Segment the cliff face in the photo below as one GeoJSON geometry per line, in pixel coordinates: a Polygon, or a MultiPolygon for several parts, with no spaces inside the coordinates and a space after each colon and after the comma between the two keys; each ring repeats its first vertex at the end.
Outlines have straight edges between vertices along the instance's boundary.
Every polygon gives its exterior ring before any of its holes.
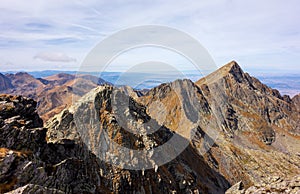
{"type": "Polygon", "coordinates": [[[18,96],[1,95],[0,98],[1,117],[0,122],[0,165],[1,169],[0,180],[0,194],[9,191],[23,193],[34,193],[38,192],[45,193],[83,193],[106,192],[105,187],[100,185],[99,168],[97,158],[92,154],[88,150],[84,145],[76,144],[74,141],[62,139],[51,143],[47,142],[47,129],[43,128],[43,124],[35,109],[36,101],[18,96]]]}
{"type": "Polygon", "coordinates": [[[263,181],[266,177],[271,176],[290,177],[299,174],[299,153],[300,149],[299,134],[299,107],[287,96],[281,96],[278,91],[268,87],[255,78],[243,72],[236,62],[231,62],[215,72],[200,80],[196,84],[202,91],[214,111],[215,116],[218,117],[220,125],[219,129],[224,136],[219,142],[220,150],[211,149],[211,154],[217,160],[220,165],[219,170],[232,184],[241,180],[247,186],[253,185],[256,182],[263,181]],[[234,172],[227,169],[239,169],[234,172]]]}

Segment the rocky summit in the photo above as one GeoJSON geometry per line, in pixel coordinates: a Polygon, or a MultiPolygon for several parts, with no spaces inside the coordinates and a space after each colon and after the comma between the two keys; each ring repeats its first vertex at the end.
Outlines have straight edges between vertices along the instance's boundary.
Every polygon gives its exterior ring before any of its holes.
{"type": "MultiPolygon", "coordinates": [[[[71,105],[67,98],[72,88],[66,87],[60,90],[48,90],[54,99],[63,99],[65,104],[70,104],[62,111],[51,112],[52,117],[44,125],[36,110],[37,103],[33,100],[20,96],[0,95],[0,193],[168,193],[300,193],[300,152],[299,95],[292,98],[288,96],[281,96],[279,92],[263,84],[257,79],[244,72],[236,62],[232,61],[216,71],[194,83],[187,79],[163,84],[141,94],[128,87],[117,87],[109,85],[98,86],[86,94],[75,103],[71,105]]],[[[65,75],[60,75],[59,82],[64,82],[65,75]]],[[[47,107],[47,98],[43,102],[47,107]]]]}

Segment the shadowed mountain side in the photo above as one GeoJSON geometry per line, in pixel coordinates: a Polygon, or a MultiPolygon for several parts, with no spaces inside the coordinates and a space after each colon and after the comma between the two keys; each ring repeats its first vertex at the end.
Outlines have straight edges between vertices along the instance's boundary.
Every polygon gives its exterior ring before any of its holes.
{"type": "Polygon", "coordinates": [[[146,114],[145,108],[137,103],[134,99],[130,98],[118,89],[110,86],[100,86],[83,97],[80,102],[52,119],[47,125],[49,143],[58,139],[72,139],[78,141],[82,140],[89,145],[89,149],[103,160],[112,162],[120,167],[115,168],[114,173],[110,173],[109,169],[103,169],[103,174],[112,179],[115,184],[111,189],[115,192],[125,192],[125,188],[131,192],[137,191],[149,193],[168,193],[172,191],[185,192],[196,191],[210,193],[223,193],[229,185],[227,181],[219,174],[211,169],[193,147],[182,137],[157,123],[146,114]],[[172,153],[176,153],[176,146],[167,148],[167,150],[162,150],[162,158],[155,155],[150,155],[152,151],[167,143],[173,136],[177,137],[177,144],[183,143],[187,143],[187,148],[182,150],[184,152],[175,155],[175,159],[164,165],[160,166],[160,161],[164,161],[164,158],[172,157],[172,153]],[[146,127],[160,127],[153,134],[146,134],[146,127]],[[155,169],[138,171],[132,170],[126,170],[126,168],[131,168],[146,169],[149,165],[155,169]],[[119,175],[128,174],[128,182],[124,182],[119,175]],[[129,103],[129,107],[120,105],[115,107],[114,102],[121,103],[129,103]],[[135,155],[132,150],[139,150],[141,155],[135,155]],[[139,133],[138,134],[129,132],[129,129],[139,133]],[[130,152],[127,152],[124,148],[130,148],[130,152]],[[197,160],[197,164],[193,163],[197,160]],[[80,136],[76,133],[79,132],[80,136]]]}
{"type": "Polygon", "coordinates": [[[2,111],[1,114],[0,137],[7,140],[0,142],[0,165],[2,168],[2,173],[0,179],[1,192],[7,192],[13,190],[18,191],[23,193],[36,191],[45,192],[68,193],[94,193],[123,192],[132,193],[136,192],[155,193],[163,193],[175,190],[186,192],[191,189],[211,193],[223,193],[229,185],[225,179],[217,173],[210,169],[196,153],[189,147],[177,159],[156,169],[148,170],[144,171],[140,170],[123,170],[106,163],[96,157],[87,148],[79,139],[74,138],[70,138],[74,121],[70,114],[63,114],[56,129],[48,128],[50,129],[42,128],[42,124],[34,108],[35,102],[21,97],[7,96],[1,96],[2,111]],[[65,134],[54,137],[48,134],[63,133],[65,134]],[[196,166],[194,163],[195,158],[198,161],[196,166]],[[14,101],[14,107],[10,104],[14,101]],[[34,125],[27,125],[32,122],[34,125]],[[187,156],[192,157],[191,161],[187,156]]]}
{"type": "MultiPolygon", "coordinates": [[[[60,140],[54,143],[48,143],[46,135],[48,129],[42,128],[43,122],[38,116],[35,109],[36,101],[18,96],[0,95],[1,108],[0,131],[0,165],[1,169],[0,180],[0,193],[8,192],[29,193],[94,193],[97,191],[99,193],[110,192],[105,186],[100,184],[99,166],[99,162],[95,156],[89,152],[85,145],[81,144],[76,144],[71,140],[60,140]]],[[[100,180],[105,182],[104,176],[100,180]]]]}

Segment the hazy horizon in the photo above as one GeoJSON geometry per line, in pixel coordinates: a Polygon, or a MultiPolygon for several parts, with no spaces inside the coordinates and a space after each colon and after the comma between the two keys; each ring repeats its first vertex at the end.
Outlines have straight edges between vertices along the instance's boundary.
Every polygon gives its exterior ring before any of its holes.
{"type": "MultiPolygon", "coordinates": [[[[200,79],[206,75],[186,71],[185,72],[161,73],[149,73],[142,72],[142,75],[140,72],[101,72],[100,74],[96,72],[80,72],[82,74],[87,74],[97,76],[111,83],[114,83],[121,77],[122,80],[122,74],[125,73],[125,83],[124,81],[124,77],[121,85],[128,85],[132,87],[137,86],[135,82],[140,83],[142,80],[142,84],[139,84],[137,89],[149,89],[159,85],[159,84],[173,81],[177,79],[183,79],[185,78],[193,80],[191,81],[196,81],[200,79]],[[135,75],[138,74],[138,76],[135,75]],[[135,78],[138,77],[138,79],[135,78]]],[[[275,73],[275,74],[259,72],[255,73],[247,71],[244,71],[257,78],[263,83],[272,88],[279,90],[282,95],[288,95],[292,97],[300,93],[300,74],[294,73],[275,73]]],[[[43,78],[60,73],[65,73],[74,74],[79,73],[76,71],[50,70],[45,70],[43,71],[22,71],[30,74],[36,78],[43,78]]],[[[4,74],[7,73],[16,73],[20,71],[8,71],[6,72],[0,72],[4,74]]],[[[117,85],[121,83],[116,83],[117,85]]]]}

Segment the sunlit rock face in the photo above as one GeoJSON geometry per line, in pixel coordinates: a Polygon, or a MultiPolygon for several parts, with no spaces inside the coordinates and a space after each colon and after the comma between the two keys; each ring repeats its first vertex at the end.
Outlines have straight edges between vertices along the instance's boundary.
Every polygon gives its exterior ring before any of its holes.
{"type": "Polygon", "coordinates": [[[110,185],[109,189],[115,192],[124,192],[128,190],[132,192],[159,193],[170,192],[174,191],[181,192],[199,192],[203,191],[211,193],[222,193],[230,186],[224,177],[217,172],[213,170],[207,165],[202,157],[186,138],[162,125],[148,115],[145,106],[126,95],[124,91],[111,86],[100,86],[87,94],[78,103],[54,118],[47,124],[48,132],[48,142],[54,142],[60,139],[70,139],[76,142],[83,142],[88,146],[89,150],[97,156],[99,160],[111,165],[101,165],[100,176],[107,180],[111,180],[114,184],[107,182],[106,184],[110,185]],[[176,155],[176,145],[169,143],[174,139],[177,144],[185,145],[184,149],[176,155]],[[150,133],[150,129],[155,129],[150,133]]]}
{"type": "MultiPolygon", "coordinates": [[[[1,129],[2,138],[8,138],[1,145],[1,164],[4,173],[1,179],[1,192],[11,191],[24,193],[32,191],[66,193],[103,193],[112,192],[119,193],[127,192],[134,193],[138,192],[145,193],[169,193],[173,191],[184,192],[197,192],[222,193],[230,186],[224,177],[207,165],[201,155],[197,155],[197,150],[191,146],[187,140],[165,127],[160,125],[154,120],[148,123],[151,119],[144,106],[138,103],[118,89],[113,92],[114,88],[110,86],[102,86],[93,90],[75,105],[55,117],[43,129],[42,122],[35,111],[36,102],[22,97],[9,96],[2,100],[3,107],[2,112],[3,123],[1,129]],[[162,145],[172,137],[177,135],[178,142],[187,142],[187,148],[170,162],[161,165],[159,160],[153,156],[149,155],[151,149],[162,145]],[[112,143],[106,142],[103,136],[110,138],[113,142],[134,150],[149,150],[143,155],[125,160],[126,153],[112,153],[119,150],[112,147],[112,143]],[[119,105],[117,110],[111,103],[111,94],[115,94],[114,98],[129,99],[130,107],[119,105]],[[78,127],[80,121],[84,124],[89,124],[90,129],[85,137],[78,127]],[[110,161],[104,161],[99,155],[98,148],[105,149],[105,155],[110,161]],[[143,132],[149,126],[159,128],[153,133],[148,135],[143,132]],[[118,118],[113,112],[124,113],[123,118],[118,118]],[[142,130],[138,133],[127,132],[126,127],[132,130],[142,130]],[[127,162],[127,167],[136,166],[137,169],[123,169],[127,162]],[[87,145],[84,138],[88,138],[91,145],[87,145]],[[95,138],[89,139],[90,137],[99,137],[99,140],[95,138]],[[147,164],[152,166],[148,170],[147,164]],[[120,120],[120,126],[116,120],[120,120]],[[108,136],[104,136],[104,130],[108,136]],[[92,123],[97,121],[96,126],[92,123]],[[12,101],[14,106],[10,107],[12,101]],[[22,112],[23,116],[17,114],[22,112]]],[[[174,148],[170,147],[167,151],[174,152],[174,148]]],[[[167,158],[169,153],[165,152],[167,158]]]]}
{"type": "Polygon", "coordinates": [[[292,100],[287,96],[281,96],[279,92],[268,87],[255,78],[244,72],[237,63],[233,61],[207,76],[194,83],[188,80],[178,80],[168,84],[164,84],[151,90],[146,94],[137,100],[145,105],[150,116],[166,126],[173,131],[185,130],[193,127],[188,122],[190,118],[181,103],[186,100],[194,105],[189,110],[197,109],[197,113],[192,115],[198,117],[198,123],[197,132],[192,140],[192,144],[197,148],[198,153],[202,153],[205,160],[213,169],[221,173],[232,184],[242,181],[245,187],[251,186],[256,182],[269,176],[291,177],[299,173],[299,166],[293,162],[299,161],[300,146],[299,137],[299,105],[297,95],[292,100]],[[189,95],[182,95],[184,93],[189,95]]]}

